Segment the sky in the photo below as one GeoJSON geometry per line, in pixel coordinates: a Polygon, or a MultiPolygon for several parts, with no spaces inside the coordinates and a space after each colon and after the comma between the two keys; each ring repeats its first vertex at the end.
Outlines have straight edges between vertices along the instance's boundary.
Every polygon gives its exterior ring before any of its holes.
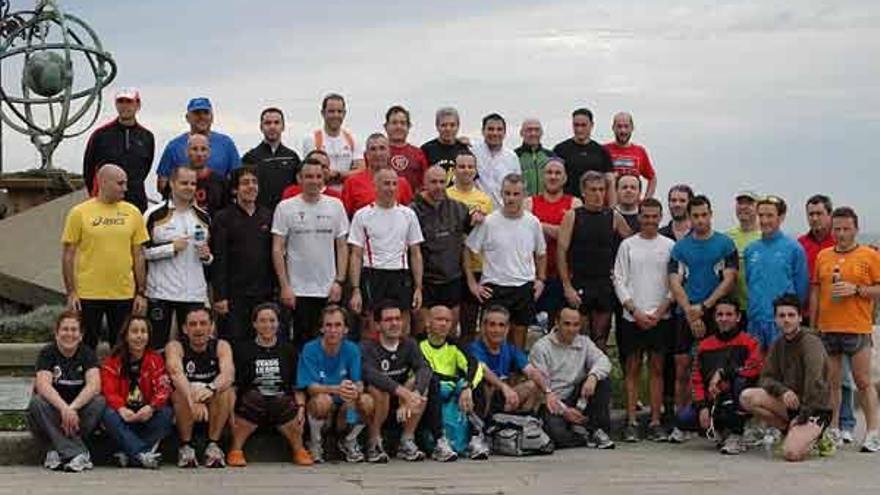
{"type": "MultiPolygon", "coordinates": [[[[633,113],[636,126],[634,141],[646,146],[657,171],[661,196],[673,184],[687,182],[714,200],[718,228],[733,224],[733,195],[743,189],[782,195],[791,206],[785,228],[793,233],[805,229],[803,202],[817,191],[831,195],[837,205],[851,205],[861,213],[863,231],[880,231],[880,204],[877,200],[880,119],[880,2],[864,0],[602,1],[480,1],[468,2],[342,1],[302,2],[298,1],[164,0],[62,0],[62,7],[91,24],[118,63],[119,75],[103,94],[109,99],[120,86],[137,86],[144,103],[139,120],[157,135],[157,161],[165,142],[185,130],[185,104],[191,96],[209,96],[215,104],[215,129],[231,135],[242,153],[259,143],[258,115],[268,105],[284,108],[288,121],[284,141],[299,149],[304,133],[320,125],[319,101],[326,92],[341,92],[348,100],[347,126],[361,138],[381,128],[386,108],[401,103],[412,111],[411,142],[417,145],[434,137],[434,111],[449,104],[461,111],[463,135],[478,136],[481,116],[499,111],[508,120],[507,146],[519,146],[519,122],[534,115],[543,121],[547,147],[570,137],[570,112],[576,107],[591,107],[596,117],[594,140],[611,141],[611,117],[620,110],[633,113]]],[[[3,170],[21,170],[38,166],[38,156],[27,139],[3,127],[3,170]]],[[[66,169],[80,172],[85,136],[65,141],[55,154],[55,164],[66,169]]],[[[113,107],[105,101],[99,122],[113,118],[113,107]]],[[[13,8],[30,7],[30,1],[13,0],[13,8]]],[[[3,84],[14,77],[4,65],[3,84]]]]}

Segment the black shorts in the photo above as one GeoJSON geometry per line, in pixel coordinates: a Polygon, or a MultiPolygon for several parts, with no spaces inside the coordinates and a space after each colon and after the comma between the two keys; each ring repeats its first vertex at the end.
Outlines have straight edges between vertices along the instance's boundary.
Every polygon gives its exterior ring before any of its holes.
{"type": "MultiPolygon", "coordinates": [[[[687,354],[694,355],[696,345],[698,342],[694,336],[686,317],[682,314],[674,314],[671,321],[674,328],[673,332],[675,335],[675,344],[672,349],[674,354],[687,354]]],[[[715,333],[716,324],[714,318],[710,313],[715,314],[711,310],[705,312],[702,319],[706,329],[705,336],[711,335],[715,333]]]]}
{"type": "Polygon", "coordinates": [[[266,426],[270,427],[282,425],[289,422],[295,418],[298,410],[294,397],[288,394],[276,396],[265,396],[255,389],[249,389],[238,397],[236,404],[235,413],[246,420],[259,426],[266,426]]]}
{"type": "Polygon", "coordinates": [[[500,305],[507,309],[511,315],[511,325],[524,326],[530,325],[533,321],[535,316],[534,283],[530,282],[520,286],[501,286],[493,284],[486,284],[492,290],[492,296],[484,303],[483,307],[486,308],[492,305],[500,305]]]}
{"type": "Polygon", "coordinates": [[[422,306],[425,308],[430,308],[437,305],[441,305],[452,308],[460,305],[463,299],[464,281],[460,278],[449,282],[436,284],[427,282],[424,283],[423,294],[423,302],[422,306]]]}
{"type": "Polygon", "coordinates": [[[826,350],[829,355],[844,354],[848,356],[852,356],[865,348],[873,347],[872,334],[863,334],[836,332],[822,332],[820,335],[826,350]]]}
{"type": "Polygon", "coordinates": [[[375,306],[385,300],[396,302],[402,310],[407,310],[412,307],[413,297],[413,280],[410,270],[387,270],[364,268],[361,275],[360,286],[364,313],[370,313],[375,306]]]}
{"type": "Polygon", "coordinates": [[[642,329],[634,322],[621,318],[620,321],[620,342],[618,343],[622,353],[627,356],[632,354],[637,351],[653,352],[659,354],[664,354],[668,351],[672,344],[672,327],[671,320],[660,320],[656,326],[650,329],[642,329]]]}
{"type": "Polygon", "coordinates": [[[616,299],[612,281],[608,278],[599,278],[581,281],[574,286],[581,299],[581,304],[578,310],[583,314],[590,312],[604,312],[609,313],[613,310],[616,299]]]}

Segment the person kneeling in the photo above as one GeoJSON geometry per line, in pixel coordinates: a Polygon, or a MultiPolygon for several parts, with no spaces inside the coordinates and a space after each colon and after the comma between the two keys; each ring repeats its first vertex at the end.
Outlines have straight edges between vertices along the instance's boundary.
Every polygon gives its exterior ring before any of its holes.
{"type": "Polygon", "coordinates": [[[740,406],[738,397],[743,390],[755,384],[763,366],[758,340],[739,328],[740,314],[738,300],[725,297],[717,302],[714,310],[718,333],[705,338],[699,343],[692,378],[692,387],[698,411],[699,426],[717,440],[722,454],[737,455],[744,450],[742,436],[747,414],[740,406]]]}
{"type": "Polygon", "coordinates": [[[581,315],[578,310],[568,307],[561,310],[557,318],[556,329],[536,342],[530,353],[530,363],[539,370],[550,383],[544,390],[545,400],[544,428],[558,449],[585,445],[592,448],[611,449],[616,446],[606,432],[610,427],[609,405],[610,399],[610,385],[607,379],[611,370],[610,359],[585,335],[580,335],[581,315]]]}
{"type": "MultiPolygon", "coordinates": [[[[784,459],[794,462],[804,460],[816,442],[821,438],[830,421],[832,413],[828,375],[828,357],[820,337],[803,329],[801,325],[801,305],[797,296],[791,294],[778,297],[774,302],[776,324],[784,334],[772,344],[768,352],[766,363],[759,380],[759,387],[744,390],[739,398],[743,408],[773,427],[786,433],[782,446],[784,459]]],[[[820,455],[828,455],[834,451],[833,443],[825,437],[817,445],[820,455]]]]}
{"type": "Polygon", "coordinates": [[[297,388],[306,390],[308,397],[307,409],[310,435],[309,449],[314,462],[324,463],[322,434],[328,420],[335,421],[336,429],[345,435],[337,443],[347,462],[354,463],[363,462],[364,456],[357,438],[364,426],[362,419],[370,422],[374,408],[372,397],[364,392],[361,377],[361,354],[358,346],[344,337],[348,334],[347,315],[344,309],[336,305],[328,305],[322,312],[322,336],[312,340],[304,346],[297,368],[297,388]]]}
{"type": "Polygon", "coordinates": [[[117,343],[110,356],[105,359],[101,369],[102,391],[107,403],[103,416],[103,423],[107,432],[122,450],[114,455],[120,467],[127,467],[131,461],[145,469],[158,469],[162,455],[157,451],[161,441],[172,429],[172,410],[168,403],[172,391],[162,356],[150,348],[151,328],[149,321],[142,316],[130,316],[120,331],[117,343]]]}
{"type": "Polygon", "coordinates": [[[303,447],[302,433],[305,421],[305,393],[292,387],[295,381],[296,352],[292,344],[278,341],[279,309],[274,303],[263,303],[253,309],[252,322],[256,336],[254,340],[242,343],[236,353],[236,381],[237,397],[230,449],[227,456],[228,466],[244,467],[246,463],[243,448],[246,441],[258,426],[276,427],[287,440],[292,450],[294,464],[306,466],[314,464],[311,455],[303,447]]]}
{"type": "Polygon", "coordinates": [[[165,355],[167,368],[174,387],[172,400],[180,443],[178,454],[178,466],[184,468],[194,468],[198,466],[195,449],[191,446],[195,422],[207,423],[208,443],[204,452],[204,466],[211,468],[221,468],[225,466],[225,455],[218,444],[231,412],[234,396],[231,386],[235,373],[231,347],[226,341],[214,337],[214,322],[209,310],[202,307],[191,310],[187,315],[180,340],[167,343],[165,355]]]}
{"type": "Polygon", "coordinates": [[[63,469],[70,472],[80,472],[93,467],[88,448],[84,441],[98,424],[105,406],[105,398],[100,395],[101,387],[97,358],[93,350],[83,343],[83,335],[78,313],[69,311],[61,314],[55,324],[54,341],[42,348],[37,359],[33,393],[28,408],[28,424],[35,438],[49,447],[43,466],[50,470],[63,469]]]}
{"type": "Polygon", "coordinates": [[[403,313],[395,302],[381,302],[374,310],[374,318],[379,328],[378,341],[367,340],[362,342],[364,380],[375,407],[368,429],[367,461],[373,463],[386,463],[389,459],[383,448],[382,429],[389,417],[390,412],[394,411],[396,422],[404,425],[396,457],[409,461],[421,461],[426,456],[415,443],[415,433],[425,409],[432,372],[420,351],[416,342],[412,338],[403,336],[403,313]]]}

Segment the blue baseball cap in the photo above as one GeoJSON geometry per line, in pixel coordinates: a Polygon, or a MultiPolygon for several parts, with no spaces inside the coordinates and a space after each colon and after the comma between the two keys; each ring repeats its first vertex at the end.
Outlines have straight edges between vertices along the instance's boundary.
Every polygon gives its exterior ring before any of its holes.
{"type": "Polygon", "coordinates": [[[187,112],[200,111],[212,111],[212,105],[210,101],[207,97],[197,97],[190,100],[187,106],[187,112]]]}

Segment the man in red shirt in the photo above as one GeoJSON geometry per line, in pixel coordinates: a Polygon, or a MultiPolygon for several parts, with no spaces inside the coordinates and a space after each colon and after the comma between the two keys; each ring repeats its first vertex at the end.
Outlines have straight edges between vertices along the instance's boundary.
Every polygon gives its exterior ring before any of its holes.
{"type": "MultiPolygon", "coordinates": [[[[378,133],[373,133],[366,141],[365,158],[367,165],[366,169],[353,174],[345,180],[342,192],[342,201],[350,217],[354,215],[357,210],[374,202],[376,198],[376,190],[373,176],[376,171],[390,167],[389,158],[390,160],[389,142],[385,135],[378,133]]],[[[409,205],[414,197],[409,182],[402,176],[397,185],[397,203],[404,205],[409,205]]]]}
{"type": "Polygon", "coordinates": [[[832,201],[827,195],[817,194],[810,197],[806,203],[806,212],[810,231],[799,237],[798,241],[805,251],[808,265],[808,272],[812,278],[814,272],[816,257],[821,250],[836,245],[831,232],[831,223],[832,201]]]}
{"type": "Polygon", "coordinates": [[[428,167],[427,158],[421,149],[408,143],[407,139],[411,124],[409,111],[398,105],[388,108],[384,125],[390,147],[390,164],[399,177],[405,178],[416,192],[421,190],[424,174],[428,167]]]}
{"type": "Polygon", "coordinates": [[[622,175],[632,175],[645,178],[648,182],[645,191],[645,197],[653,197],[656,188],[657,178],[649,157],[644,147],[631,142],[634,126],[631,114],[625,112],[621,112],[614,115],[612,129],[615,135],[615,142],[608,143],[603,146],[611,157],[615,173],[618,177],[622,175]]]}
{"type": "MultiPolygon", "coordinates": [[[[337,189],[327,188],[326,181],[330,176],[330,162],[328,154],[322,150],[317,149],[309,152],[305,157],[302,163],[308,162],[311,164],[321,164],[325,179],[325,184],[320,193],[342,200],[341,192],[337,189]]],[[[299,183],[291,185],[284,189],[281,200],[292,198],[303,192],[302,186],[299,183]]],[[[297,182],[302,182],[298,172],[297,182]]]]}

